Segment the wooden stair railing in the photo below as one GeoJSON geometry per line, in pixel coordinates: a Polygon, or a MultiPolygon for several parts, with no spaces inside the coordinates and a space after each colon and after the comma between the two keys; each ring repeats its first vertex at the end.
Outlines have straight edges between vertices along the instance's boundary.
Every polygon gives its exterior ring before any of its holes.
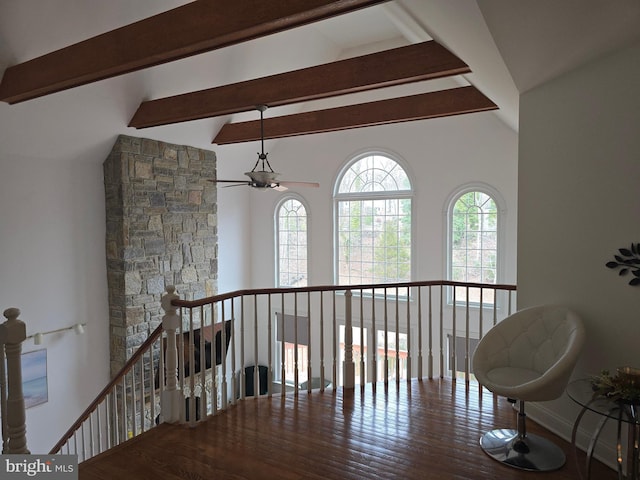
{"type": "Polygon", "coordinates": [[[195,424],[245,398],[274,395],[341,387],[349,390],[370,383],[407,380],[417,377],[451,376],[463,379],[468,389],[473,375],[469,368],[474,345],[487,330],[511,313],[517,286],[456,282],[439,280],[390,284],[336,285],[287,288],[246,289],[193,301],[180,299],[171,286],[162,298],[163,324],[154,331],[54,447],[50,453],[77,453],[81,462],[151,428],[160,421],[195,424]]]}
{"type": "MultiPolygon", "coordinates": [[[[203,323],[194,326],[193,316],[185,317],[187,328],[172,303],[179,299],[173,286],[168,286],[166,295],[162,297],[162,307],[165,311],[162,322],[137,349],[131,357],[114,377],[102,390],[50,451],[50,454],[64,453],[78,455],[79,461],[83,461],[119,444],[153,427],[161,421],[176,423],[189,420],[188,412],[189,404],[194,403],[193,399],[185,404],[184,391],[195,392],[193,378],[199,374],[205,375],[205,369],[200,369],[198,365],[211,365],[203,358],[206,344],[220,345],[220,336],[228,335],[228,328],[222,328],[222,322],[217,325],[203,323]],[[196,358],[196,352],[202,346],[202,358],[196,358]],[[190,365],[194,366],[189,374],[190,365]]],[[[192,423],[201,415],[193,415],[192,423]]],[[[216,352],[211,355],[216,359],[216,352]]]]}
{"type": "MultiPolygon", "coordinates": [[[[61,453],[62,447],[75,437],[77,432],[81,431],[82,436],[84,437],[83,427],[87,421],[91,422],[91,415],[95,413],[100,405],[105,405],[106,412],[116,412],[107,409],[111,406],[104,403],[109,396],[115,394],[117,389],[122,388],[125,392],[126,386],[122,387],[126,381],[126,375],[133,371],[145,354],[148,354],[151,350],[153,345],[157,343],[162,335],[163,331],[162,325],[159,325],[139,347],[136,351],[109,383],[104,387],[88,407],[84,411],[49,452],[51,454],[61,453]]],[[[97,425],[97,428],[103,428],[108,435],[105,439],[105,443],[107,449],[117,445],[120,434],[117,430],[119,425],[97,425]]],[[[68,451],[63,453],[76,453],[80,456],[82,452],[77,449],[80,441],[76,438],[73,446],[77,448],[75,452],[68,451]]],[[[97,445],[97,454],[102,451],[101,445],[97,445]]],[[[95,424],[91,424],[89,428],[93,429],[95,424]]],[[[95,449],[89,453],[93,456],[95,449]]],[[[112,401],[117,401],[114,397],[112,401]]],[[[106,418],[97,416],[97,418],[106,418]]],[[[117,416],[115,420],[117,423],[117,416]]],[[[91,449],[91,442],[89,446],[91,449]]]]}

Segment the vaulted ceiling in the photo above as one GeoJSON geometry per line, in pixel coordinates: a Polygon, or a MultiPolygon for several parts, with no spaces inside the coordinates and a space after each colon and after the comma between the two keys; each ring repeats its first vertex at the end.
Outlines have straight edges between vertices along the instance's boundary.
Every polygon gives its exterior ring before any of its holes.
{"type": "Polygon", "coordinates": [[[314,0],[300,1],[180,0],[19,0],[0,0],[0,72],[6,68],[0,92],[0,154],[44,158],[98,158],[119,132],[208,148],[215,143],[241,142],[257,138],[256,112],[243,113],[259,103],[271,106],[264,130],[274,138],[493,109],[510,126],[517,130],[518,90],[525,91],[590,59],[640,39],[640,1],[602,2],[598,0],[456,0],[314,0]]]}
{"type": "MultiPolygon", "coordinates": [[[[388,2],[388,0],[320,0],[263,2],[228,0],[197,0],[190,3],[90,38],[7,68],[0,84],[0,100],[14,104],[94,82],[234,45],[388,2]]],[[[375,89],[469,73],[468,65],[436,42],[432,40],[279,74],[142,102],[128,125],[137,128],[159,126],[253,110],[259,105],[274,107],[375,89]]],[[[280,116],[267,121],[264,127],[256,122],[227,123],[214,139],[215,143],[236,143],[261,138],[277,138],[476,112],[497,109],[496,105],[473,86],[451,89],[293,115],[280,116]]]]}

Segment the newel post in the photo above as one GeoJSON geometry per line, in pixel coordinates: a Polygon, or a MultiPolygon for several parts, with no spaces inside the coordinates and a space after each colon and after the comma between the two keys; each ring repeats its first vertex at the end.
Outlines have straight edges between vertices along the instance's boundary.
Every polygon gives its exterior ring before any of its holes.
{"type": "Polygon", "coordinates": [[[345,290],[345,328],[344,345],[345,355],[343,377],[344,380],[343,385],[344,389],[354,389],[355,385],[355,364],[353,360],[353,350],[352,307],[352,290],[345,290]]]}
{"type": "Polygon", "coordinates": [[[165,380],[166,384],[161,399],[161,409],[163,420],[168,423],[175,423],[180,421],[182,409],[184,406],[184,398],[181,391],[178,387],[178,357],[176,337],[176,333],[180,326],[180,318],[176,312],[177,307],[173,306],[171,302],[179,297],[175,292],[175,286],[167,286],[166,289],[167,294],[162,297],[161,304],[165,314],[162,321],[163,329],[166,333],[165,368],[165,380]]]}
{"type": "Polygon", "coordinates": [[[26,422],[25,405],[22,387],[21,357],[22,343],[26,338],[26,324],[17,318],[20,314],[20,310],[16,308],[8,308],[3,313],[7,320],[0,327],[0,344],[4,344],[7,369],[8,385],[6,404],[6,411],[2,411],[4,427],[4,419],[6,414],[6,432],[2,433],[8,439],[7,444],[3,446],[3,453],[10,454],[28,454],[26,435],[26,422]]]}

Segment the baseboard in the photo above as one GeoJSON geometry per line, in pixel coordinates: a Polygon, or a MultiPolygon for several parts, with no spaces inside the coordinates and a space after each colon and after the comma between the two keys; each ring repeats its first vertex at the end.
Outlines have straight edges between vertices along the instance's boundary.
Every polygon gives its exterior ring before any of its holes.
{"type": "MultiPolygon", "coordinates": [[[[571,442],[572,431],[574,425],[543,405],[538,403],[530,402],[526,404],[526,412],[527,416],[537,423],[568,442],[571,442]]],[[[594,455],[595,458],[604,464],[617,471],[617,462],[616,464],[617,453],[615,441],[610,441],[602,435],[598,441],[598,446],[594,455]]],[[[576,445],[581,451],[586,451],[593,435],[593,431],[580,425],[576,433],[576,445]]]]}

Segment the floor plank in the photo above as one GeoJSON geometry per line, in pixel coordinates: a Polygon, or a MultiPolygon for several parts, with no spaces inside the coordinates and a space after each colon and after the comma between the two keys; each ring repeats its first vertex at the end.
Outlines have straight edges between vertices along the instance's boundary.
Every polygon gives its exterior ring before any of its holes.
{"type": "MultiPolygon", "coordinates": [[[[80,464],[80,480],[143,479],[231,479],[235,480],[274,479],[294,480],[303,479],[369,480],[410,479],[534,479],[540,475],[503,466],[484,454],[477,443],[481,433],[495,427],[513,428],[517,415],[505,399],[495,397],[485,390],[481,395],[477,387],[466,393],[463,383],[446,380],[415,380],[398,384],[368,386],[362,391],[358,388],[351,394],[332,390],[288,396],[245,400],[194,428],[163,424],[113,450],[80,464]]],[[[544,480],[580,479],[571,445],[529,421],[528,431],[552,439],[564,449],[569,460],[559,471],[544,474],[544,480]]],[[[606,480],[616,478],[616,472],[594,461],[593,479],[606,480]]]]}

